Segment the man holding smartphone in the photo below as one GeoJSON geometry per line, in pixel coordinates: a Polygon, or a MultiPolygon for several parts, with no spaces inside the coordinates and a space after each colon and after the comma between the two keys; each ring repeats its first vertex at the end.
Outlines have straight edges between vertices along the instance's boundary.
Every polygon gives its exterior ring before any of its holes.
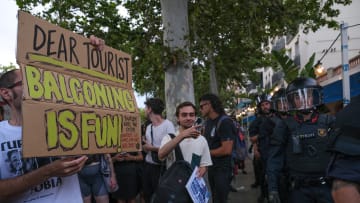
{"type": "Polygon", "coordinates": [[[175,138],[171,139],[170,135],[166,135],[162,140],[158,155],[160,160],[166,159],[167,167],[168,169],[175,160],[175,147],[179,144],[183,156],[185,161],[189,162],[193,167],[198,166],[199,168],[198,173],[198,177],[202,177],[207,171],[208,166],[212,165],[209,148],[206,140],[198,129],[201,129],[201,125],[196,125],[195,118],[196,120],[196,108],[194,104],[190,102],[183,102],[176,107],[176,116],[179,128],[175,135],[175,138]]]}

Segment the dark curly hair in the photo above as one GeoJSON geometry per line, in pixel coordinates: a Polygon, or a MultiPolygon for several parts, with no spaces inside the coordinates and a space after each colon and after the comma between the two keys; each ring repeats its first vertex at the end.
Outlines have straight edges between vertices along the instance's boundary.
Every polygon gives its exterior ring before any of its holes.
{"type": "Polygon", "coordinates": [[[161,99],[157,98],[149,98],[151,99],[147,99],[144,103],[147,107],[150,107],[155,114],[161,115],[165,108],[164,102],[161,99]]]}
{"type": "Polygon", "coordinates": [[[217,95],[209,93],[208,94],[204,94],[204,95],[200,97],[199,102],[204,101],[209,101],[211,105],[215,112],[221,115],[225,114],[225,111],[223,107],[222,103],[220,99],[217,95]]]}

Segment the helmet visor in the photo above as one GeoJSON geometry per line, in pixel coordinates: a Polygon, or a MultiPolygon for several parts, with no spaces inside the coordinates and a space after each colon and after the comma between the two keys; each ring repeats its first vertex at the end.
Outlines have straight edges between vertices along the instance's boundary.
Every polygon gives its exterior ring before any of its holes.
{"type": "Polygon", "coordinates": [[[289,110],[306,110],[313,109],[313,108],[322,104],[321,91],[319,88],[301,88],[303,89],[298,89],[287,93],[287,97],[289,105],[289,110]]]}
{"type": "Polygon", "coordinates": [[[274,111],[275,110],[281,112],[287,112],[288,110],[288,103],[286,98],[284,97],[278,97],[280,98],[273,99],[272,103],[274,111]]]}

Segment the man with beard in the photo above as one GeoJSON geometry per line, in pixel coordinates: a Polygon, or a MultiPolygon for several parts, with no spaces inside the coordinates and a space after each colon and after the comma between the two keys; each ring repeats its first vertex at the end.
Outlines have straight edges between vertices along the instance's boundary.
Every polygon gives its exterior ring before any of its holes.
{"type": "MultiPolygon", "coordinates": [[[[22,76],[21,71],[16,69],[4,73],[0,78],[0,94],[2,98],[11,109],[10,120],[0,121],[0,145],[2,146],[0,154],[0,202],[25,202],[36,198],[38,202],[44,202],[61,203],[59,202],[77,203],[82,201],[79,185],[76,173],[80,171],[86,160],[86,156],[82,156],[78,158],[70,157],[58,159],[45,165],[40,166],[27,173],[20,173],[14,178],[9,170],[4,164],[7,158],[6,154],[15,148],[21,151],[22,133],[22,110],[21,106],[23,90],[22,87],[22,76]],[[32,188],[44,188],[40,185],[48,185],[52,182],[61,182],[61,183],[42,190],[35,190],[32,188]]],[[[27,161],[18,156],[17,161],[22,162],[17,164],[25,168],[27,161]]],[[[25,169],[20,171],[26,171],[25,169]]]]}
{"type": "Polygon", "coordinates": [[[268,198],[267,191],[267,185],[266,181],[265,176],[267,157],[269,145],[270,135],[272,134],[273,122],[271,119],[274,115],[272,109],[270,96],[265,93],[256,98],[257,107],[259,111],[259,115],[250,127],[249,132],[250,139],[253,145],[254,155],[254,167],[257,173],[258,179],[257,179],[260,186],[261,192],[260,196],[258,198],[258,202],[264,202],[264,200],[268,198]]]}

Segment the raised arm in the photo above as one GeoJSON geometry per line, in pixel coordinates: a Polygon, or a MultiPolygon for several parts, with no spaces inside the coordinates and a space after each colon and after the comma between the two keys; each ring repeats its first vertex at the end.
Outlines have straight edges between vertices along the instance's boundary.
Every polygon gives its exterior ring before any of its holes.
{"type": "Polygon", "coordinates": [[[183,139],[191,137],[195,137],[195,138],[200,135],[200,132],[196,129],[200,126],[193,126],[189,128],[180,132],[179,135],[175,136],[175,138],[168,140],[170,141],[166,140],[166,142],[167,143],[162,143],[165,141],[164,139],[168,139],[170,137],[165,136],[163,139],[161,146],[158,152],[158,156],[160,160],[164,160],[168,155],[183,139]]]}

